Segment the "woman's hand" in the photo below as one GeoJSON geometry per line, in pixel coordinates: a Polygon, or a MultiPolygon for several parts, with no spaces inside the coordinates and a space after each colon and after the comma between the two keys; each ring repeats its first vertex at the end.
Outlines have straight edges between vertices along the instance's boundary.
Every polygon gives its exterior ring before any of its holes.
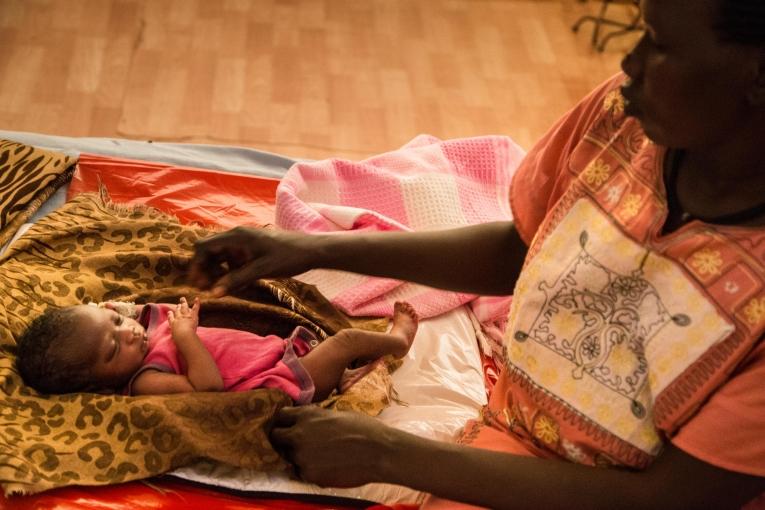
{"type": "Polygon", "coordinates": [[[298,475],[304,480],[321,486],[344,487],[354,487],[383,479],[384,453],[391,448],[396,431],[369,417],[355,413],[330,411],[311,406],[282,408],[278,413],[270,437],[275,447],[295,465],[298,475]]]}
{"type": "Polygon", "coordinates": [[[317,260],[317,251],[311,235],[259,228],[238,227],[197,242],[195,246],[195,252],[189,267],[189,279],[191,284],[203,289],[212,288],[212,294],[218,297],[261,278],[293,276],[313,268],[317,260]]]}
{"type": "Polygon", "coordinates": [[[171,329],[173,340],[178,342],[178,339],[186,338],[191,334],[195,334],[199,320],[199,313],[200,305],[199,298],[195,298],[193,306],[189,307],[187,300],[182,297],[174,312],[168,311],[167,319],[171,329]]]}

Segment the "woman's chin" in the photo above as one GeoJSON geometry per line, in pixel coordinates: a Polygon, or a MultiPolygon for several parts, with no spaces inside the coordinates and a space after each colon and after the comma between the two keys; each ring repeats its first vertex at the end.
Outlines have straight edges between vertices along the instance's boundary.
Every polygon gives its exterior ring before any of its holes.
{"type": "Polygon", "coordinates": [[[658,131],[654,125],[653,126],[649,119],[648,121],[642,111],[637,108],[633,103],[627,103],[625,106],[625,115],[634,119],[639,123],[643,131],[650,140],[655,143],[661,143],[657,141],[658,136],[658,131]]]}
{"type": "Polygon", "coordinates": [[[653,143],[658,145],[669,146],[669,141],[664,130],[658,128],[657,126],[645,121],[645,120],[638,118],[638,120],[647,138],[653,143]]]}

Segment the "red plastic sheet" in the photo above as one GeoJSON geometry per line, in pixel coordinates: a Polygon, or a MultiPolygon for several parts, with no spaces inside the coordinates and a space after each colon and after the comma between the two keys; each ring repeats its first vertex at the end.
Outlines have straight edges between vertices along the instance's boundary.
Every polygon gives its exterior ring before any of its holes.
{"type": "MultiPolygon", "coordinates": [[[[148,484],[133,482],[118,485],[95,487],[69,487],[57,489],[36,495],[6,498],[0,498],[0,510],[142,510],[146,509],[183,510],[318,510],[364,508],[358,504],[324,503],[309,503],[283,497],[271,499],[245,497],[225,491],[208,489],[191,483],[167,478],[150,480],[148,484]]],[[[416,510],[417,506],[407,505],[398,505],[394,507],[377,505],[369,508],[380,510],[386,509],[397,510],[416,510]]]]}
{"type": "Polygon", "coordinates": [[[276,179],[195,168],[174,166],[160,163],[114,158],[89,154],[81,154],[78,165],[67,193],[67,199],[81,192],[96,192],[102,182],[114,203],[133,205],[146,204],[172,214],[185,223],[195,222],[207,226],[217,225],[226,228],[242,225],[261,225],[273,222],[275,191],[279,181],[276,179]]]}

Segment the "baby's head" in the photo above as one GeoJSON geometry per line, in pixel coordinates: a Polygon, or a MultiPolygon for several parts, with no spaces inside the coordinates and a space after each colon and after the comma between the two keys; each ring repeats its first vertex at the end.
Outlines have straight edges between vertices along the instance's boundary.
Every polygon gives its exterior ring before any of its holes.
{"type": "Polygon", "coordinates": [[[26,384],[41,392],[58,394],[85,391],[118,390],[125,386],[140,366],[146,354],[148,345],[146,331],[136,320],[124,316],[111,309],[84,305],[78,305],[60,309],[50,308],[34,320],[18,341],[17,367],[26,384]]]}

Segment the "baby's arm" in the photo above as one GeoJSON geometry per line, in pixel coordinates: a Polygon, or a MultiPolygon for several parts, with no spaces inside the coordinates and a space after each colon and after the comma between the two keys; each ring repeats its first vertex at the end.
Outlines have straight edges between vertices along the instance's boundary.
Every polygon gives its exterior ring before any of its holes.
{"type": "Polygon", "coordinates": [[[181,302],[176,307],[174,312],[168,312],[167,317],[176,347],[186,363],[186,375],[166,374],[152,369],[138,375],[133,383],[133,394],[150,394],[173,393],[200,391],[223,391],[223,382],[218,367],[207,349],[197,335],[197,326],[199,322],[199,299],[194,299],[194,306],[190,308],[185,298],[181,298],[181,302]]]}
{"type": "Polygon", "coordinates": [[[188,393],[196,391],[187,377],[183,375],[168,373],[153,369],[145,369],[133,381],[130,389],[132,395],[156,395],[178,393],[188,393]]]}
{"type": "Polygon", "coordinates": [[[177,306],[175,312],[168,312],[168,319],[172,332],[172,337],[180,354],[186,362],[187,370],[186,376],[193,389],[190,391],[222,391],[224,387],[220,372],[214,360],[207,349],[200,340],[196,332],[198,324],[198,315],[200,306],[198,298],[194,300],[194,305],[190,309],[185,298],[181,298],[180,302],[177,306]]]}
{"type": "Polygon", "coordinates": [[[223,391],[223,382],[219,371],[212,357],[200,340],[196,332],[198,323],[199,302],[196,298],[193,307],[189,308],[186,301],[183,297],[174,312],[167,313],[172,332],[172,337],[179,352],[186,362],[187,374],[183,375],[163,372],[149,368],[140,373],[131,384],[131,394],[136,395],[147,395],[181,393],[186,393],[198,391],[223,391]]]}

